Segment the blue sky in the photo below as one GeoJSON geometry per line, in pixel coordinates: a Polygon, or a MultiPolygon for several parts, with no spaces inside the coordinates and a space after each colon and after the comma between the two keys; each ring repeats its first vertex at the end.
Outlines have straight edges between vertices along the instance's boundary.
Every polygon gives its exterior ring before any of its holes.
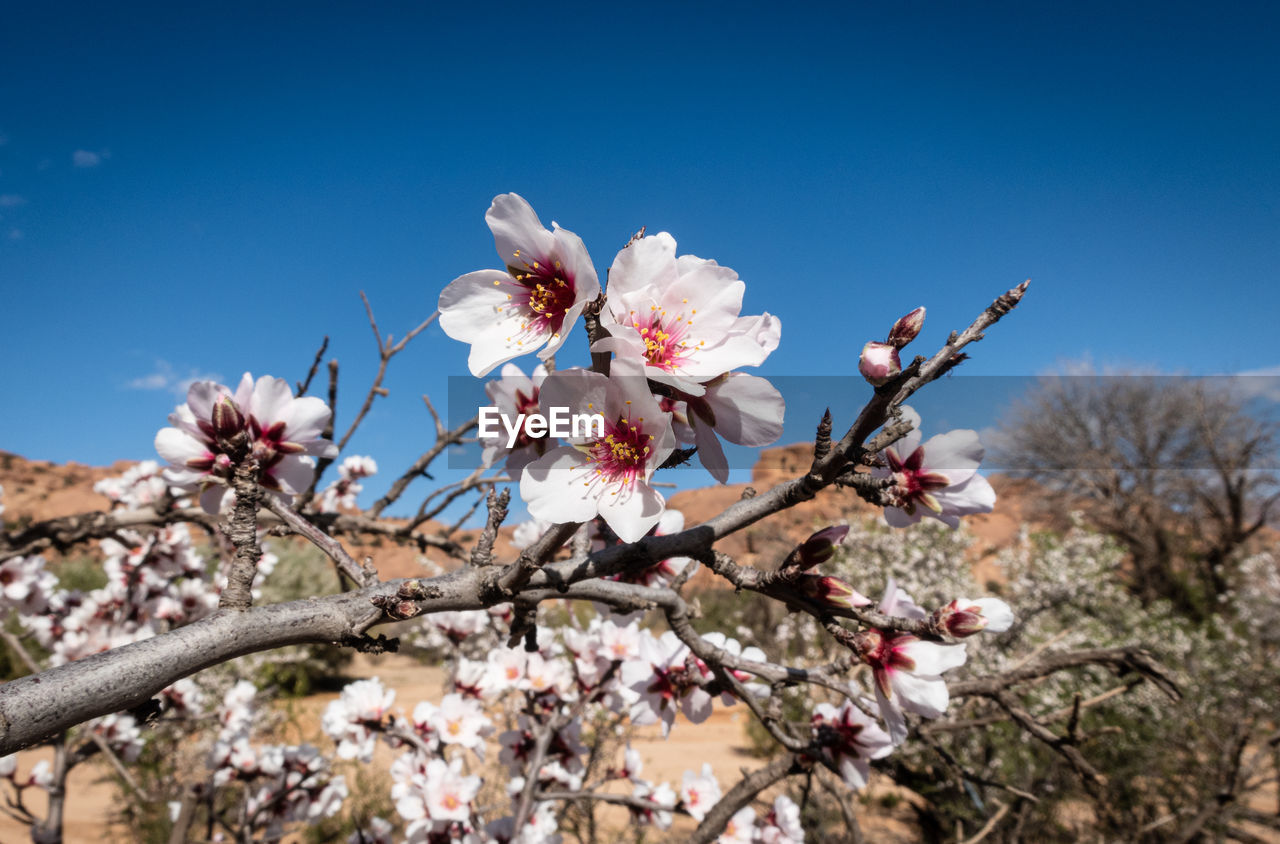
{"type": "MultiPolygon", "coordinates": [[[[384,329],[399,335],[432,312],[439,290],[460,273],[497,265],[483,214],[494,194],[516,190],[542,215],[582,235],[601,273],[633,230],[671,231],[685,251],[734,267],[748,284],[745,312],[779,314],[784,336],[763,375],[850,374],[863,341],[880,338],[897,316],[922,303],[930,309],[921,344],[934,346],[1002,291],[1029,276],[1034,284],[1023,308],[974,349],[969,374],[1030,375],[1083,359],[1200,374],[1280,369],[1274,322],[1280,314],[1280,5],[1183,3],[488,4],[472,10],[435,4],[231,3],[10,4],[0,34],[0,382],[0,448],[35,458],[96,464],[152,456],[152,437],[179,398],[173,385],[200,374],[235,379],[245,370],[299,379],[325,333],[342,365],[339,427],[352,416],[377,363],[357,291],[367,290],[384,329]]],[[[376,457],[390,476],[429,444],[421,393],[444,396],[446,376],[465,374],[466,349],[432,328],[391,365],[389,391],[350,448],[376,457]]]]}

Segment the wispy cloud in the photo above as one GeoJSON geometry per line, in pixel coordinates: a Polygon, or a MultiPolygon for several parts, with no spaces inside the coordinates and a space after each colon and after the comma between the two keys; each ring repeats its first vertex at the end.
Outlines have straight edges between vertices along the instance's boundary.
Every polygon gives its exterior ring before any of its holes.
{"type": "Polygon", "coordinates": [[[108,150],[96,151],[77,149],[72,153],[72,162],[74,167],[81,168],[93,168],[98,166],[106,159],[111,156],[108,150]]]}
{"type": "Polygon", "coordinates": [[[14,194],[0,194],[0,207],[15,207],[23,205],[27,202],[26,198],[20,195],[14,194]]]}
{"type": "Polygon", "coordinates": [[[7,234],[7,238],[12,241],[20,240],[24,238],[24,232],[17,228],[11,228],[7,234]]]}
{"type": "Polygon", "coordinates": [[[222,381],[222,376],[216,373],[205,373],[193,368],[188,368],[186,375],[182,375],[166,360],[156,360],[154,372],[131,379],[125,385],[127,389],[156,391],[164,390],[179,396],[185,396],[191,384],[197,381],[205,380],[222,381]]]}

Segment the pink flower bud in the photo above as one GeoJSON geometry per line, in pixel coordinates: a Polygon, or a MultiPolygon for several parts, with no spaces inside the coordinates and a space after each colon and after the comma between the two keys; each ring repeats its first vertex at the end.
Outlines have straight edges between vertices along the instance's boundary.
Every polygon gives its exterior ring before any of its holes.
{"type": "Polygon", "coordinates": [[[950,635],[957,638],[962,638],[979,633],[987,627],[988,619],[976,607],[960,608],[955,601],[938,611],[938,624],[950,635]]]}
{"type": "Polygon", "coordinates": [[[806,575],[797,580],[797,586],[804,595],[816,603],[826,606],[846,608],[869,606],[873,601],[854,590],[849,584],[838,578],[832,576],[806,575]]]}
{"type": "Polygon", "coordinates": [[[245,417],[230,396],[222,395],[214,404],[212,410],[212,425],[216,437],[229,438],[245,428],[245,417]]]}
{"type": "Polygon", "coordinates": [[[213,462],[213,467],[216,473],[221,474],[228,474],[231,472],[233,465],[229,456],[225,454],[217,454],[213,462]]]}
{"type": "Polygon", "coordinates": [[[898,350],[895,346],[886,343],[870,342],[864,346],[859,363],[859,371],[869,383],[875,386],[882,385],[900,374],[901,367],[898,350]]]}
{"type": "Polygon", "coordinates": [[[835,525],[816,532],[796,548],[788,558],[787,564],[797,566],[803,570],[807,570],[829,560],[835,555],[836,547],[843,541],[849,530],[848,525],[835,525]]]}
{"type": "Polygon", "coordinates": [[[923,325],[926,309],[922,305],[899,319],[891,329],[887,343],[900,350],[917,337],[923,325]]]}
{"type": "Polygon", "coordinates": [[[959,597],[934,613],[936,624],[952,636],[962,638],[984,631],[995,633],[1006,631],[1012,624],[1014,619],[1012,611],[1006,603],[996,598],[986,598],[974,600],[959,597]]]}

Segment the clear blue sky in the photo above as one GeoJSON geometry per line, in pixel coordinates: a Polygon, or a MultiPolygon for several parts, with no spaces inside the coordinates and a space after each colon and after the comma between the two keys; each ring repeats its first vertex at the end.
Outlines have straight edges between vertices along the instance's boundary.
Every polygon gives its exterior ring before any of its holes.
{"type": "MultiPolygon", "coordinates": [[[[433,311],[439,290],[459,273],[497,265],[483,213],[496,192],[521,192],[541,215],[583,235],[601,274],[633,230],[672,231],[681,249],[734,267],[748,284],[745,312],[779,314],[784,338],[763,374],[849,374],[863,340],[881,338],[895,317],[922,303],[930,309],[922,344],[935,345],[1008,286],[1033,278],[1026,305],[975,349],[967,372],[986,375],[1043,373],[1068,360],[1126,361],[1187,373],[1239,372],[1280,367],[1275,327],[1280,310],[1280,5],[1179,3],[483,4],[227,3],[8,4],[0,31],[0,372],[0,448],[35,458],[95,463],[152,457],[152,437],[179,398],[169,387],[192,374],[301,376],[324,333],[344,371],[339,420],[349,420],[374,368],[374,351],[357,292],[368,291],[384,329],[400,334],[433,311]]],[[[466,349],[432,328],[394,362],[384,399],[352,445],[393,473],[429,444],[419,394],[445,395],[445,376],[465,374],[466,349]]]]}

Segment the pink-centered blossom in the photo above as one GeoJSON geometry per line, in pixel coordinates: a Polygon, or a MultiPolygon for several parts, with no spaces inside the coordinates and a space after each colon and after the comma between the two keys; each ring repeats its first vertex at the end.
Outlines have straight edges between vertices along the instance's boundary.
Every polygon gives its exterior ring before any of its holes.
{"type": "MultiPolygon", "coordinates": [[[[903,710],[929,718],[938,718],[944,714],[949,702],[949,692],[941,674],[965,663],[966,653],[964,644],[944,644],[922,640],[913,635],[872,628],[857,634],[860,656],[872,668],[876,700],[894,743],[900,744],[908,734],[903,710]]],[[[923,620],[927,614],[891,579],[879,608],[882,614],[923,620]]]]}
{"type": "Polygon", "coordinates": [[[493,732],[493,725],[479,702],[456,693],[452,693],[444,696],[429,722],[433,731],[444,744],[455,744],[473,751],[482,759],[484,754],[484,738],[493,732]]]}
{"type": "Polygon", "coordinates": [[[662,721],[664,738],[668,735],[673,724],[677,710],[682,711],[689,721],[696,724],[704,721],[711,715],[713,698],[703,687],[712,677],[711,672],[672,631],[668,630],[660,637],[646,636],[641,639],[641,659],[623,662],[622,681],[640,696],[632,706],[630,714],[632,722],[639,726],[662,721]]]}
{"type": "Polygon", "coordinates": [[[771,811],[765,816],[760,832],[760,841],[764,844],[804,844],[804,831],[802,826],[799,806],[784,793],[775,798],[771,811]]]}
{"type": "Polygon", "coordinates": [[[756,812],[752,807],[748,806],[735,813],[729,820],[720,836],[716,840],[716,844],[748,844],[756,840],[756,830],[755,826],[756,812]]]}
{"type": "Polygon", "coordinates": [[[828,703],[820,703],[813,709],[812,722],[813,734],[850,788],[861,789],[867,785],[870,771],[869,761],[890,755],[894,745],[890,737],[875,720],[847,699],[839,709],[828,703]]]}
{"type": "Polygon", "coordinates": [[[553,223],[553,231],[546,230],[527,201],[513,193],[496,196],[485,216],[505,269],[476,271],[456,278],[439,296],[440,325],[449,337],[472,345],[468,363],[472,374],[481,378],[497,366],[516,357],[543,349],[538,355],[544,359],[555,353],[587,304],[595,300],[600,292],[598,278],[581,238],[553,223]]]}
{"type": "Polygon", "coordinates": [[[326,733],[338,743],[338,755],[345,759],[357,758],[366,762],[371,760],[377,732],[382,726],[395,697],[395,689],[387,690],[377,677],[349,683],[343,690],[339,698],[328,705],[322,719],[322,726],[326,733]]]}
{"type": "Polygon", "coordinates": [[[678,798],[670,785],[664,782],[655,786],[646,780],[636,780],[631,795],[647,802],[644,809],[629,805],[632,821],[641,826],[651,825],[663,830],[668,829],[673,821],[673,810],[678,798]]]}
{"type": "Polygon", "coordinates": [[[585,522],[599,515],[624,542],[637,541],[658,522],[666,506],[664,498],[649,482],[654,472],[675,447],[669,415],[660,410],[643,377],[619,361],[614,361],[610,377],[578,368],[556,372],[543,382],[540,398],[544,414],[550,415],[550,408],[565,407],[572,414],[603,414],[603,436],[570,437],[571,446],[557,448],[525,467],[520,483],[520,493],[533,517],[557,523],[585,522]]]}
{"type": "Polygon", "coordinates": [[[252,456],[259,464],[259,483],[267,490],[284,498],[305,491],[315,474],[313,456],[336,457],[338,448],[322,435],[332,413],[323,400],[313,397],[295,398],[287,381],[265,375],[256,381],[246,372],[234,393],[228,387],[208,380],[191,384],[186,401],[168,417],[173,427],[162,428],[155,437],[156,451],[171,465],[166,474],[169,481],[187,490],[200,490],[201,505],[209,512],[217,512],[238,462],[252,456]]]}
{"type": "MultiPolygon", "coordinates": [[[[489,399],[505,417],[515,421],[520,414],[529,415],[541,412],[539,403],[540,387],[548,375],[546,368],[540,363],[528,377],[516,364],[506,363],[501,370],[501,378],[487,382],[484,388],[489,399]]],[[[513,446],[507,447],[508,435],[504,429],[497,438],[483,439],[482,461],[485,466],[492,466],[505,459],[505,467],[512,477],[518,477],[528,463],[544,454],[555,444],[555,440],[548,436],[531,438],[521,426],[513,446]]]]}
{"type": "Polygon", "coordinates": [[[642,363],[646,377],[698,397],[704,393],[703,383],[739,367],[760,365],[776,345],[780,327],[773,316],[740,317],[744,285],[733,270],[691,255],[676,257],[676,241],[665,232],[634,242],[619,252],[609,272],[606,309],[601,313],[601,323],[611,336],[592,345],[594,351],[612,351],[620,358],[642,363]]]}
{"type": "Polygon", "coordinates": [[[338,468],[339,478],[329,485],[318,498],[318,511],[328,513],[335,513],[343,509],[354,509],[357,505],[357,498],[363,487],[358,480],[375,475],[377,471],[376,461],[372,457],[352,455],[346,458],[338,468]]]}
{"type": "Polygon", "coordinates": [[[905,405],[902,409],[903,419],[913,425],[912,430],[896,443],[880,453],[885,466],[876,468],[873,473],[877,477],[893,479],[894,484],[885,491],[892,504],[885,508],[885,520],[892,527],[903,527],[914,524],[927,514],[954,528],[959,526],[959,516],[992,511],[996,495],[988,481],[976,472],[985,452],[974,430],[961,429],[935,436],[921,444],[920,415],[905,405]]]}
{"type": "Polygon", "coordinates": [[[709,763],[704,763],[699,774],[689,770],[684,772],[682,784],[679,794],[681,802],[688,813],[698,821],[702,821],[708,811],[718,802],[722,795],[721,789],[709,763]]]}

